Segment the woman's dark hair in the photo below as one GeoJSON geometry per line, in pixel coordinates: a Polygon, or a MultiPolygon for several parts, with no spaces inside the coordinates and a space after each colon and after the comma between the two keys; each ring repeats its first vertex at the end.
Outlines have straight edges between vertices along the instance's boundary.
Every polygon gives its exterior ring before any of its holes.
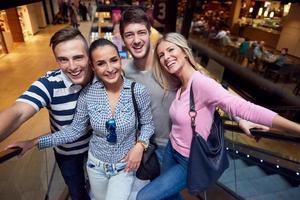
{"type": "Polygon", "coordinates": [[[89,53],[89,57],[91,62],[92,60],[92,53],[96,48],[100,47],[107,46],[107,45],[112,47],[115,48],[116,51],[119,57],[118,47],[117,49],[117,47],[114,43],[109,40],[101,38],[99,39],[98,39],[92,42],[91,46],[90,44],[89,53]]]}

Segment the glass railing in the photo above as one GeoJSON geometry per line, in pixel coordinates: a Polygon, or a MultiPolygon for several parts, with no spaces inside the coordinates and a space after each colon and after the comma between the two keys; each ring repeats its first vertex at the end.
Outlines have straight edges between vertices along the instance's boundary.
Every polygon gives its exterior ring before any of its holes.
{"type": "Polygon", "coordinates": [[[0,194],[1,200],[19,200],[36,200],[47,199],[51,200],[64,199],[67,194],[65,184],[55,161],[52,149],[45,150],[41,151],[35,149],[25,154],[25,155],[20,159],[15,156],[21,151],[17,150],[6,152],[2,152],[0,158],[0,194]]]}
{"type": "Polygon", "coordinates": [[[271,131],[266,133],[262,132],[253,132],[253,135],[260,138],[258,141],[250,138],[242,134],[236,134],[242,131],[230,130],[227,126],[227,130],[225,135],[227,142],[226,146],[228,153],[231,165],[219,180],[220,184],[234,192],[239,196],[245,199],[295,199],[291,197],[298,198],[294,195],[300,195],[300,188],[298,187],[300,183],[300,151],[300,137],[271,131]]]}

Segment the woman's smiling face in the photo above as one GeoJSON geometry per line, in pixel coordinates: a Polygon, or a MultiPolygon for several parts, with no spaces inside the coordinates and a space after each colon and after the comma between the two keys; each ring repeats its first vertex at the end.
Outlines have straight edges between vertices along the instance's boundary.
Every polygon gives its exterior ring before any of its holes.
{"type": "Polygon", "coordinates": [[[96,76],[103,81],[104,85],[105,85],[107,86],[117,84],[121,77],[122,68],[121,70],[121,60],[117,51],[114,47],[109,45],[104,45],[106,46],[100,46],[93,50],[91,54],[92,58],[92,68],[96,76]]]}
{"type": "Polygon", "coordinates": [[[188,60],[186,59],[186,55],[181,48],[174,44],[170,42],[162,40],[157,47],[157,56],[160,64],[165,70],[171,74],[178,74],[183,68],[188,60]]]}

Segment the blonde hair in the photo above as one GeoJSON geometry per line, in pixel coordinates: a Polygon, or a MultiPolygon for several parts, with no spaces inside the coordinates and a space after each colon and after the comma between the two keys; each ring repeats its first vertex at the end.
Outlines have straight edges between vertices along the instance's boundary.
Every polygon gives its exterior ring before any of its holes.
{"type": "Polygon", "coordinates": [[[170,74],[161,66],[160,65],[159,59],[157,53],[157,49],[159,45],[162,41],[166,41],[174,44],[180,48],[182,49],[186,56],[188,61],[195,70],[203,72],[199,65],[195,60],[193,55],[192,50],[188,45],[188,43],[184,36],[178,33],[172,32],[173,33],[168,33],[166,34],[158,40],[155,48],[154,59],[153,73],[155,78],[164,90],[177,90],[181,85],[181,81],[175,76],[170,74]]]}

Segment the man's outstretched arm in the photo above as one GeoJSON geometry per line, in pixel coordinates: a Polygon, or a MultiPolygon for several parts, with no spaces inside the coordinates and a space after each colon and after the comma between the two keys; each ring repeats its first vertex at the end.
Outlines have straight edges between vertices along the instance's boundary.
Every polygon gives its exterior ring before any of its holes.
{"type": "Polygon", "coordinates": [[[37,112],[34,107],[26,103],[20,102],[15,102],[13,105],[0,112],[0,142],[1,142],[9,136],[25,122],[33,116],[37,112]]]}

